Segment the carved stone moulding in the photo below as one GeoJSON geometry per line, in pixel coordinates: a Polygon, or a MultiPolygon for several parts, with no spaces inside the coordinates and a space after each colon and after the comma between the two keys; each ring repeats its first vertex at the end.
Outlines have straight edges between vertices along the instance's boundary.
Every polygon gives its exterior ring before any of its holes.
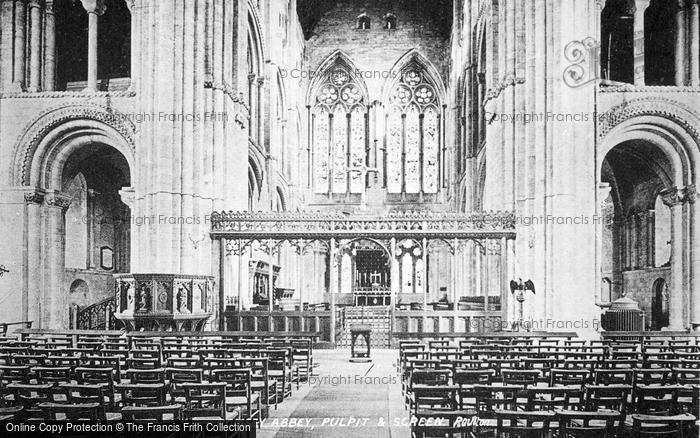
{"type": "Polygon", "coordinates": [[[118,312],[115,317],[124,323],[128,330],[169,331],[200,331],[207,321],[215,312],[214,293],[214,278],[209,276],[174,274],[115,274],[115,289],[118,312]]]}

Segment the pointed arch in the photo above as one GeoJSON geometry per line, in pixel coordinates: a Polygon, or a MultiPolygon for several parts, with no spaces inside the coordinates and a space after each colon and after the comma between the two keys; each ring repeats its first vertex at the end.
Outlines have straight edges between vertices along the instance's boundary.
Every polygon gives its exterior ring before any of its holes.
{"type": "Polygon", "coordinates": [[[435,88],[437,99],[440,105],[447,101],[446,89],[439,71],[431,61],[416,49],[411,49],[403,55],[399,59],[390,70],[382,92],[382,101],[388,102],[394,87],[400,83],[402,79],[403,73],[413,68],[424,72],[426,81],[435,88]]]}
{"type": "Polygon", "coordinates": [[[415,50],[410,50],[393,66],[383,91],[383,99],[387,108],[386,129],[387,158],[385,171],[388,176],[387,189],[390,194],[404,194],[437,195],[442,186],[444,131],[444,104],[447,100],[444,87],[439,72],[425,57],[415,50]]]}
{"type": "Polygon", "coordinates": [[[267,59],[267,48],[262,30],[261,22],[257,8],[253,1],[248,0],[248,27],[249,37],[255,44],[255,53],[258,60],[258,71],[262,71],[264,67],[264,64],[267,59]]]}
{"type": "Polygon", "coordinates": [[[358,70],[350,58],[338,49],[322,62],[316,71],[308,89],[306,99],[307,105],[311,110],[311,122],[310,143],[313,149],[313,191],[318,194],[361,194],[365,188],[365,181],[358,169],[366,163],[366,155],[368,136],[368,91],[364,80],[356,74],[358,70]]]}
{"type": "Polygon", "coordinates": [[[334,68],[339,68],[347,72],[353,83],[357,85],[365,103],[369,102],[369,93],[365,81],[354,72],[360,71],[353,61],[346,53],[341,50],[336,50],[325,59],[314,72],[306,96],[306,106],[315,106],[315,100],[319,93],[321,87],[327,82],[329,73],[332,73],[334,68]]]}

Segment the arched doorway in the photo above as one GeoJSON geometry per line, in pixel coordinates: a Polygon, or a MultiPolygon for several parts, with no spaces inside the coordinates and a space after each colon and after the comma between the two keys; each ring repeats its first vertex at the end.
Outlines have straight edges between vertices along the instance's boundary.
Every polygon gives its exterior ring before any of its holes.
{"type": "Polygon", "coordinates": [[[69,325],[70,288],[75,280],[82,279],[89,284],[90,304],[114,295],[113,273],[130,271],[131,257],[131,211],[122,201],[122,195],[132,193],[132,172],[134,168],[133,125],[115,118],[96,104],[61,108],[43,115],[32,123],[18,143],[12,179],[26,188],[26,194],[27,249],[23,261],[29,274],[26,280],[26,319],[34,321],[36,328],[66,329],[69,325]]]}
{"type": "Polygon", "coordinates": [[[65,243],[66,268],[91,271],[104,274],[110,277],[114,273],[130,272],[130,208],[122,202],[119,192],[122,188],[130,186],[130,172],[128,164],[122,154],[112,147],[98,144],[90,144],[72,154],[68,159],[62,171],[62,192],[70,197],[71,202],[66,212],[65,243]]]}
{"type": "Polygon", "coordinates": [[[651,143],[639,140],[632,140],[620,144],[611,149],[604,158],[602,169],[602,180],[608,193],[601,209],[603,219],[601,275],[607,278],[613,286],[612,299],[624,295],[638,301],[649,313],[651,309],[647,294],[659,273],[668,274],[669,265],[659,266],[658,261],[663,258],[670,246],[667,240],[662,246],[656,237],[669,240],[671,224],[668,208],[660,199],[664,193],[674,187],[673,178],[673,167],[662,150],[651,143]]]}
{"type": "Polygon", "coordinates": [[[651,312],[651,330],[659,330],[669,325],[669,295],[668,286],[665,279],[660,278],[655,281],[652,289],[651,312]]]}
{"type": "Polygon", "coordinates": [[[340,301],[357,306],[389,306],[391,296],[391,266],[389,254],[384,245],[371,239],[360,239],[347,242],[339,252],[339,282],[338,291],[345,296],[340,301]]]}

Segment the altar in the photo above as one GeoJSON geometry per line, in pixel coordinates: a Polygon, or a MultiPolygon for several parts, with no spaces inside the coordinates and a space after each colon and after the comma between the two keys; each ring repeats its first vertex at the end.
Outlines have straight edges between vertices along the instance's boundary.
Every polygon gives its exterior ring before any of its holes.
{"type": "Polygon", "coordinates": [[[391,303],[391,289],[377,287],[375,288],[360,288],[353,290],[353,298],[354,306],[389,306],[391,303]]]}

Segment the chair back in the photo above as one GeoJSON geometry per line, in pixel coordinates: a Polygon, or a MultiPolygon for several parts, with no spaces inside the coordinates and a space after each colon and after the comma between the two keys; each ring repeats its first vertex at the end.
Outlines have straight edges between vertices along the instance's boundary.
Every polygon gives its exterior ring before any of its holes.
{"type": "Polygon", "coordinates": [[[142,407],[136,406],[126,406],[121,409],[122,421],[138,422],[167,422],[181,420],[182,405],[178,404],[172,404],[174,405],[142,407]]]}

